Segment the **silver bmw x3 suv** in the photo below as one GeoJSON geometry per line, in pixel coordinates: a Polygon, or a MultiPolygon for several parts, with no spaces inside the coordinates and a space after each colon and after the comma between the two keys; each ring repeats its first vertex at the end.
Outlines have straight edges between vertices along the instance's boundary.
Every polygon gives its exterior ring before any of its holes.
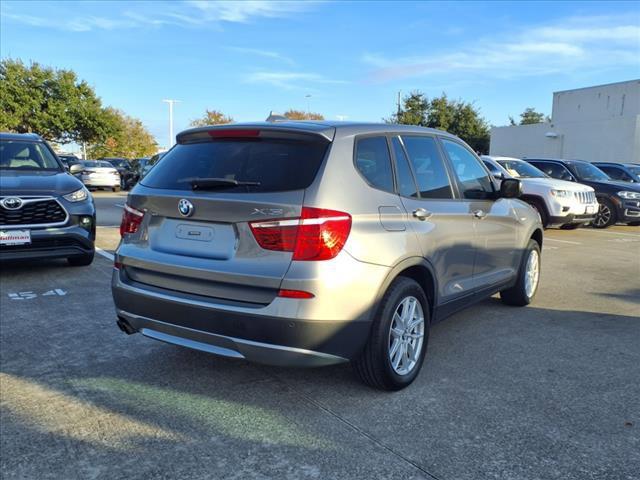
{"type": "Polygon", "coordinates": [[[415,379],[424,361],[431,324],[498,291],[506,304],[524,306],[534,298],[538,286],[543,233],[538,213],[518,198],[521,184],[515,179],[504,180],[499,189],[483,163],[463,141],[445,132],[412,126],[319,122],[266,122],[191,129],[178,134],[177,143],[128,195],[121,227],[122,240],[116,253],[112,285],[119,327],[128,334],[139,332],[147,337],[224,356],[277,365],[320,366],[351,361],[362,380],[375,387],[390,390],[402,389],[415,379]]]}

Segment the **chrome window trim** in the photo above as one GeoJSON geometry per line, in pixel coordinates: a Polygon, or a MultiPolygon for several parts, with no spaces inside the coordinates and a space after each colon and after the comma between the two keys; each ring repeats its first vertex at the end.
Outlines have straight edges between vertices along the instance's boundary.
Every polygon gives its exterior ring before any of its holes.
{"type": "Polygon", "coordinates": [[[20,229],[29,228],[33,229],[38,228],[46,228],[63,226],[68,223],[70,217],[68,211],[60,201],[56,197],[50,196],[39,196],[27,195],[23,196],[15,195],[5,195],[0,197],[0,202],[5,198],[11,198],[9,197],[19,198],[23,203],[20,209],[10,210],[8,211],[18,211],[26,204],[53,200],[61,207],[65,214],[65,219],[59,222],[35,224],[3,225],[0,224],[0,228],[4,230],[13,229],[20,229]]]}

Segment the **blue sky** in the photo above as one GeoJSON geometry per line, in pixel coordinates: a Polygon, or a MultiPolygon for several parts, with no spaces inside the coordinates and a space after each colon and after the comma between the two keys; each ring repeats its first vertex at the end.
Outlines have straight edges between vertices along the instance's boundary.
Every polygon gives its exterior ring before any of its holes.
{"type": "Polygon", "coordinates": [[[141,119],[163,146],[167,141],[167,105],[160,101],[165,98],[181,99],[175,110],[175,128],[178,132],[207,108],[220,110],[240,121],[265,119],[270,110],[307,109],[307,94],[311,110],[322,113],[328,119],[379,121],[394,111],[397,93],[418,89],[431,96],[445,92],[452,97],[474,102],[491,124],[502,125],[529,106],[550,114],[553,91],[640,78],[640,4],[629,2],[498,2],[494,3],[370,2],[117,2],[21,2],[1,1],[0,55],[73,70],[94,86],[102,101],[141,119]]]}

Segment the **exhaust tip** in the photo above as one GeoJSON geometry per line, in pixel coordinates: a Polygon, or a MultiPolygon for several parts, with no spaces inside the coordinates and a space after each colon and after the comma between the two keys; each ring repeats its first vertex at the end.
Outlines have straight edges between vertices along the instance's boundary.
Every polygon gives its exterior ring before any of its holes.
{"type": "Polygon", "coordinates": [[[120,330],[129,335],[136,333],[136,330],[131,326],[127,320],[122,317],[118,317],[118,319],[116,323],[120,330]]]}

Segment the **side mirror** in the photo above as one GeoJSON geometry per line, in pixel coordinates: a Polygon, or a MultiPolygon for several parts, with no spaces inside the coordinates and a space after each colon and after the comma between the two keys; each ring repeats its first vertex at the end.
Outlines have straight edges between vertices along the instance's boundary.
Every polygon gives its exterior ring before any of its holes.
{"type": "Polygon", "coordinates": [[[501,181],[505,179],[505,177],[504,173],[498,173],[500,174],[495,174],[493,175],[495,179],[500,180],[502,180],[501,181]]]}
{"type": "Polygon", "coordinates": [[[500,187],[500,198],[519,198],[522,194],[522,189],[521,182],[517,179],[513,179],[507,178],[502,181],[500,187]]]}
{"type": "Polygon", "coordinates": [[[69,167],[69,171],[71,174],[75,174],[80,173],[83,169],[82,165],[78,164],[74,164],[69,167]]]}

